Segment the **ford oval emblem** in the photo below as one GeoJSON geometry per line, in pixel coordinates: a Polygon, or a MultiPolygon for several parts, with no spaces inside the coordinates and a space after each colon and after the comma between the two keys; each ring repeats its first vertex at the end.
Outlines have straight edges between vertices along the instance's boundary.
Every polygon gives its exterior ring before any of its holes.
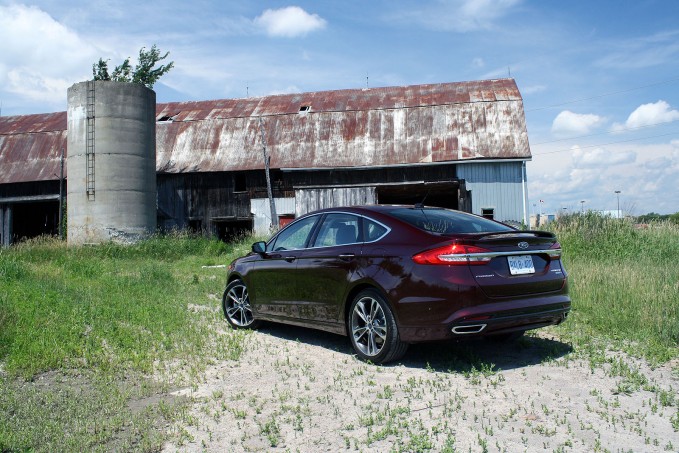
{"type": "Polygon", "coordinates": [[[519,248],[524,250],[528,248],[529,246],[528,242],[522,241],[523,242],[519,242],[518,245],[519,248]]]}

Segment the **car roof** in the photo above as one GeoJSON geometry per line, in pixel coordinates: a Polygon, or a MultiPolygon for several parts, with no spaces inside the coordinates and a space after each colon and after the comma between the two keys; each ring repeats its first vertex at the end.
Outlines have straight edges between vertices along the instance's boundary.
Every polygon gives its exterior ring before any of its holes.
{"type": "Polygon", "coordinates": [[[365,214],[369,212],[384,213],[388,213],[395,208],[435,210],[450,210],[458,212],[463,212],[450,209],[432,206],[421,206],[393,204],[375,204],[373,205],[363,205],[339,207],[326,208],[306,213],[309,214],[314,214],[330,212],[350,212],[360,214],[365,214]]]}

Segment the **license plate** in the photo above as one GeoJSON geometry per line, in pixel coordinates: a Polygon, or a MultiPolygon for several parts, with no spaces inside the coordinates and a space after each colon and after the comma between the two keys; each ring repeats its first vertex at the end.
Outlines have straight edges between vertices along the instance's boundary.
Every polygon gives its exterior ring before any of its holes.
{"type": "Polygon", "coordinates": [[[531,255],[524,255],[520,256],[507,256],[510,271],[511,275],[516,275],[531,274],[535,273],[533,261],[531,255]]]}

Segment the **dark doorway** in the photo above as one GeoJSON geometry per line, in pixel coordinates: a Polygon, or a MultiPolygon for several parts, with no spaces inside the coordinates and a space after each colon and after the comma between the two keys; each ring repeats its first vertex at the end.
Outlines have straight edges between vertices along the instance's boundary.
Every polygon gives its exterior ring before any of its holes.
{"type": "Polygon", "coordinates": [[[189,218],[188,223],[188,230],[190,234],[198,235],[202,233],[202,219],[200,218],[189,218]]]}
{"type": "Polygon", "coordinates": [[[226,242],[230,242],[239,237],[252,233],[253,227],[253,219],[244,219],[212,219],[215,233],[220,240],[226,242]]]}
{"type": "Polygon", "coordinates": [[[394,185],[376,186],[377,202],[380,204],[396,204],[413,205],[421,203],[427,206],[433,206],[454,209],[458,209],[458,196],[459,182],[446,182],[444,183],[427,183],[394,185]]]}
{"type": "Polygon", "coordinates": [[[12,242],[15,242],[36,237],[43,235],[54,236],[58,235],[59,229],[59,201],[43,201],[37,202],[17,203],[12,205],[12,242]]]}

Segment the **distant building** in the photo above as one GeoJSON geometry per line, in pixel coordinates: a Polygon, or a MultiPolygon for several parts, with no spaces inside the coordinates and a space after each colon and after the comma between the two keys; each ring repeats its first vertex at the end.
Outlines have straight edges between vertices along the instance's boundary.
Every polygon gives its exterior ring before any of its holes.
{"type": "MultiPolygon", "coordinates": [[[[157,224],[160,229],[187,229],[224,238],[246,231],[266,232],[271,222],[266,188],[262,136],[269,157],[274,197],[280,224],[320,207],[373,203],[425,204],[464,210],[502,221],[528,223],[525,164],[531,157],[521,96],[513,79],[495,80],[277,95],[255,98],[156,104],[156,131],[157,224]]],[[[60,156],[62,148],[67,156],[67,112],[0,118],[0,241],[4,246],[24,237],[56,233],[58,226],[60,156]]],[[[96,140],[112,140],[98,135],[96,140]]]]}
{"type": "Polygon", "coordinates": [[[530,222],[529,224],[531,229],[537,229],[544,226],[553,221],[557,219],[555,214],[532,214],[530,217],[530,222]]]}
{"type": "Polygon", "coordinates": [[[605,217],[608,217],[617,219],[621,219],[625,217],[625,214],[621,211],[623,210],[600,210],[602,211],[597,211],[599,214],[605,217]]]}

